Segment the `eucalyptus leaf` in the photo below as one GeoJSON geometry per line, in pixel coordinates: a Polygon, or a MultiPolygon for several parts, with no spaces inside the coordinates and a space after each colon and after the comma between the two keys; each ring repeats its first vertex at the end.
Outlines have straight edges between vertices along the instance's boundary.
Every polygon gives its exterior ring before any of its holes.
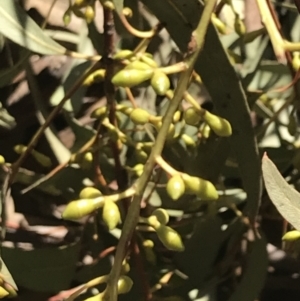
{"type": "Polygon", "coordinates": [[[228,301],[241,301],[239,300],[247,301],[251,301],[255,300],[263,287],[267,272],[268,261],[268,257],[266,249],[266,243],[264,239],[256,239],[251,245],[251,250],[247,257],[246,268],[243,276],[241,281],[228,301]]]}
{"type": "Polygon", "coordinates": [[[13,116],[12,117],[4,107],[3,109],[1,102],[0,104],[0,128],[4,128],[8,130],[11,130],[14,126],[15,128],[16,122],[13,116]]]}
{"type": "Polygon", "coordinates": [[[124,6],[124,0],[114,0],[112,1],[118,14],[121,14],[124,6]]]}
{"type": "Polygon", "coordinates": [[[295,229],[300,230],[300,193],[299,193],[289,185],[281,175],[273,162],[265,154],[262,160],[262,165],[263,177],[267,191],[271,200],[279,212],[295,229]]]}
{"type": "Polygon", "coordinates": [[[35,23],[33,19],[29,17],[25,11],[20,6],[17,1],[5,0],[1,0],[0,5],[0,33],[7,38],[11,40],[17,44],[37,53],[42,54],[48,55],[65,54],[66,50],[64,47],[57,43],[43,32],[43,30],[35,23]]]}
{"type": "Polygon", "coordinates": [[[35,291],[46,292],[55,292],[68,288],[75,273],[76,265],[80,248],[79,241],[70,245],[59,247],[48,247],[29,250],[18,248],[3,247],[3,257],[6,261],[8,267],[14,276],[17,283],[21,286],[35,291]]]}

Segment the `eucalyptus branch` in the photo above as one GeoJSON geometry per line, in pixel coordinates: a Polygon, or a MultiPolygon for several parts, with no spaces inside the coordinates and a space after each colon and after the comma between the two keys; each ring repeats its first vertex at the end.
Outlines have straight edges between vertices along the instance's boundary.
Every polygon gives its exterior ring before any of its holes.
{"type": "Polygon", "coordinates": [[[155,143],[148,160],[145,165],[144,172],[134,185],[136,190],[131,204],[128,211],[129,213],[125,220],[121,236],[116,250],[115,261],[109,276],[107,291],[110,301],[117,301],[117,283],[119,279],[121,271],[122,263],[126,253],[126,250],[138,221],[140,209],[140,203],[141,199],[156,163],[156,158],[159,157],[163,149],[170,125],[172,122],[174,113],[175,113],[183,97],[185,91],[189,83],[190,77],[193,71],[194,65],[200,52],[203,48],[206,32],[217,0],[208,0],[205,6],[200,20],[196,30],[192,33],[190,45],[194,45],[194,47],[188,47],[191,53],[185,60],[188,67],[186,71],[181,74],[178,84],[175,90],[174,97],[170,102],[166,113],[163,119],[162,126],[159,132],[155,143]]]}
{"type": "Polygon", "coordinates": [[[274,20],[271,12],[266,1],[264,0],[256,0],[261,15],[262,21],[263,22],[270,37],[271,41],[275,54],[280,62],[284,62],[286,61],[285,54],[285,47],[283,39],[279,31],[278,30],[274,20]]]}

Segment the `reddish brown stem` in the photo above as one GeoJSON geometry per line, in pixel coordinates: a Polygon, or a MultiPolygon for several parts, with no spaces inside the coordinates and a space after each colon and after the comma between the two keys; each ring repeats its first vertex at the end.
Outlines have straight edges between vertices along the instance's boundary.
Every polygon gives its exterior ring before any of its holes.
{"type": "Polygon", "coordinates": [[[138,243],[137,244],[136,234],[133,234],[133,236],[131,242],[131,249],[133,256],[134,262],[135,260],[136,271],[138,275],[138,278],[141,284],[141,288],[143,293],[144,300],[147,301],[151,300],[152,296],[151,291],[147,277],[142,260],[142,259],[138,243]]]}

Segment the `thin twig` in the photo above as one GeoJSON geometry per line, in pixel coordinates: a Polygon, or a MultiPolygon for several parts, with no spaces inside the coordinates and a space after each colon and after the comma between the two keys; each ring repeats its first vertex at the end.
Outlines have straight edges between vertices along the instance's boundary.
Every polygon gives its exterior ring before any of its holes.
{"type": "Polygon", "coordinates": [[[24,161],[36,145],[37,143],[44,133],[44,132],[48,127],[51,123],[52,121],[61,110],[66,102],[75,92],[82,84],[87,77],[94,71],[99,67],[99,62],[96,62],[90,67],[88,71],[79,78],[71,88],[65,95],[58,105],[54,108],[45,121],[45,122],[39,129],[33,137],[29,143],[25,152],[21,154],[17,161],[12,165],[12,172],[10,178],[10,182],[8,183],[12,184],[15,177],[19,169],[24,161]]]}
{"type": "Polygon", "coordinates": [[[162,152],[170,124],[172,123],[174,113],[175,113],[183,97],[183,95],[188,85],[190,77],[193,71],[194,65],[203,46],[207,29],[217,0],[208,0],[205,6],[199,23],[196,29],[192,34],[191,41],[195,47],[189,48],[190,54],[185,60],[188,66],[187,70],[181,74],[179,81],[172,100],[163,119],[162,126],[159,132],[155,143],[148,160],[145,165],[144,172],[134,185],[136,190],[133,200],[128,211],[131,213],[126,216],[121,236],[117,247],[114,265],[113,266],[109,277],[107,290],[110,301],[117,301],[117,283],[120,276],[122,264],[128,244],[130,241],[134,230],[137,224],[140,210],[140,202],[148,182],[150,178],[156,163],[156,159],[162,152]]]}
{"type": "Polygon", "coordinates": [[[271,42],[276,56],[280,63],[286,63],[285,51],[283,38],[278,30],[273,18],[272,14],[266,1],[264,0],[256,0],[261,15],[262,21],[263,22],[270,37],[271,42]]]}

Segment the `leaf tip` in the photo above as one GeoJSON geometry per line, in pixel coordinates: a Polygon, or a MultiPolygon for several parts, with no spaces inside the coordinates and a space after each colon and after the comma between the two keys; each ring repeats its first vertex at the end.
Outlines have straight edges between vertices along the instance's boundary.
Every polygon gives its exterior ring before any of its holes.
{"type": "Polygon", "coordinates": [[[269,159],[268,154],[267,156],[267,152],[264,152],[263,156],[263,160],[269,159]]]}

